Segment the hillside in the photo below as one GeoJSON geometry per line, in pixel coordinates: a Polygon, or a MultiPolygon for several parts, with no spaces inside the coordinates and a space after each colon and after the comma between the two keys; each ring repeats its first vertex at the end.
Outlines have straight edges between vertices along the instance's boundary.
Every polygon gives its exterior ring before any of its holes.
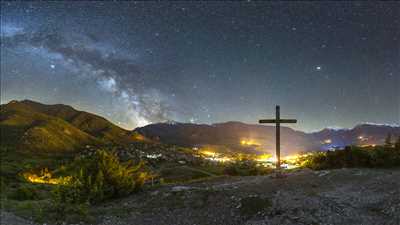
{"type": "MultiPolygon", "coordinates": [[[[238,122],[228,122],[209,125],[203,124],[165,123],[152,124],[144,127],[135,129],[135,131],[149,138],[166,143],[188,146],[196,146],[209,144],[225,146],[233,149],[240,150],[247,149],[255,151],[265,151],[274,152],[275,146],[275,127],[271,126],[247,124],[238,122]]],[[[394,139],[400,135],[400,127],[384,125],[363,124],[357,126],[352,129],[342,129],[338,130],[332,129],[324,129],[318,132],[308,133],[297,131],[287,127],[281,127],[281,147],[283,154],[287,155],[304,151],[323,150],[350,145],[378,145],[383,143],[386,136],[390,133],[394,139]]]]}
{"type": "Polygon", "coordinates": [[[23,150],[30,150],[47,152],[58,151],[72,151],[90,145],[117,144],[120,145],[129,143],[136,140],[139,136],[121,128],[116,126],[102,117],[86,112],[76,110],[70,106],[62,105],[47,105],[27,100],[22,101],[13,101],[7,104],[1,105],[0,122],[1,135],[2,145],[15,146],[23,150]]]}
{"type": "Polygon", "coordinates": [[[22,104],[38,112],[40,112],[50,116],[53,116],[64,120],[81,130],[91,135],[104,141],[109,142],[116,144],[126,143],[132,141],[132,139],[129,135],[129,132],[115,125],[109,121],[104,118],[94,114],[82,111],[76,110],[70,106],[61,104],[51,105],[47,105],[27,100],[19,102],[22,104]]]}

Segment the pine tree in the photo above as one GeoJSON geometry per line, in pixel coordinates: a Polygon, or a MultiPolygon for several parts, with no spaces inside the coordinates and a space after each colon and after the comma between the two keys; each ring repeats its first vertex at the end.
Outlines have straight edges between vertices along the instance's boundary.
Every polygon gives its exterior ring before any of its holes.
{"type": "Polygon", "coordinates": [[[386,138],[385,141],[385,146],[387,147],[391,147],[392,145],[391,138],[391,134],[389,133],[386,138]]]}
{"type": "Polygon", "coordinates": [[[399,136],[395,143],[395,148],[399,150],[400,150],[400,136],[399,136]]]}

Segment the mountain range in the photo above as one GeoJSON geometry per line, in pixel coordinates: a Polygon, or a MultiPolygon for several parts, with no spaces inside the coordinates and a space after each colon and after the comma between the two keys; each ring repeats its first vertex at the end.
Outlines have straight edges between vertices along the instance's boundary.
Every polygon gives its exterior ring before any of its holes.
{"type": "MultiPolygon", "coordinates": [[[[237,122],[228,122],[209,125],[201,124],[177,123],[158,123],[135,129],[135,131],[151,139],[165,143],[174,144],[185,146],[192,146],[212,145],[225,146],[231,149],[242,150],[252,150],[256,152],[268,152],[273,153],[275,150],[275,127],[271,126],[248,124],[237,122]]],[[[327,128],[317,132],[308,133],[291,129],[287,127],[281,127],[281,149],[283,155],[318,150],[324,150],[340,148],[349,145],[360,145],[362,146],[383,144],[389,133],[392,137],[393,141],[400,136],[400,127],[398,126],[371,124],[360,124],[351,129],[331,129],[327,128]]]]}
{"type": "MultiPolygon", "coordinates": [[[[131,131],[119,127],[102,117],[91,113],[77,110],[67,105],[60,104],[48,105],[28,100],[14,101],[1,105],[0,120],[1,145],[17,147],[22,150],[47,152],[68,151],[75,151],[83,148],[88,145],[127,145],[133,142],[158,142],[188,147],[198,147],[208,145],[223,147],[231,151],[250,152],[273,152],[275,148],[275,126],[248,124],[237,122],[227,122],[208,125],[204,124],[179,123],[173,122],[151,124],[131,131]]],[[[281,127],[281,148],[283,154],[290,154],[300,152],[316,150],[323,150],[350,145],[367,145],[382,144],[389,133],[394,138],[400,137],[400,126],[369,124],[360,124],[351,129],[324,129],[318,132],[308,133],[297,131],[287,127],[281,127]]]]}

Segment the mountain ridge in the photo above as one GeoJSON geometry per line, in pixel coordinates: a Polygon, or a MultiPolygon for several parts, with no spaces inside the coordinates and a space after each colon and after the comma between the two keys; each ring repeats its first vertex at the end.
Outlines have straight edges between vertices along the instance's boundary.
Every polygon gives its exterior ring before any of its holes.
{"type": "MultiPolygon", "coordinates": [[[[13,101],[1,105],[0,123],[2,142],[9,144],[13,142],[24,148],[50,151],[59,149],[71,151],[89,145],[103,145],[108,144],[121,145],[128,144],[134,141],[153,141],[190,147],[206,145],[215,145],[228,147],[238,151],[269,152],[274,152],[275,146],[275,127],[267,125],[249,124],[237,121],[230,121],[211,124],[204,124],[182,123],[174,121],[168,121],[164,123],[156,123],[130,130],[123,129],[104,118],[95,114],[75,109],[69,105],[59,104],[49,105],[29,100],[13,101]]],[[[318,131],[309,133],[283,126],[281,128],[281,143],[283,154],[288,154],[306,151],[323,150],[355,144],[362,145],[382,144],[386,136],[390,133],[395,136],[400,136],[400,126],[380,124],[363,123],[348,129],[335,129],[325,128],[318,131]]]]}
{"type": "MultiPolygon", "coordinates": [[[[172,144],[188,146],[199,146],[209,144],[223,145],[239,149],[243,148],[242,141],[250,140],[258,145],[260,149],[273,153],[275,148],[275,126],[242,123],[242,122],[229,121],[224,123],[206,124],[174,123],[157,123],[148,125],[140,128],[136,128],[135,131],[149,138],[172,144]],[[236,130],[236,134],[231,132],[236,130]]],[[[400,126],[393,126],[366,124],[360,124],[348,129],[333,129],[325,128],[319,131],[309,133],[282,126],[281,129],[281,145],[284,154],[289,154],[307,151],[335,149],[349,145],[372,145],[383,144],[386,137],[389,133],[395,136],[400,136],[400,126]]]]}
{"type": "Polygon", "coordinates": [[[1,105],[0,120],[0,124],[2,145],[13,146],[23,150],[47,152],[72,151],[86,147],[88,145],[94,145],[98,146],[112,144],[122,145],[131,143],[131,142],[145,139],[133,132],[119,127],[104,118],[94,114],[77,110],[70,106],[61,104],[48,105],[29,100],[11,101],[9,103],[1,105]]]}

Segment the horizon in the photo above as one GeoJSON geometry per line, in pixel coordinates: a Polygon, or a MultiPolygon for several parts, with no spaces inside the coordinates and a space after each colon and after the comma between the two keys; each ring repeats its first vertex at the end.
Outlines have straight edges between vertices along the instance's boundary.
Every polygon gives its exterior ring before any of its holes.
{"type": "MultiPolygon", "coordinates": [[[[216,122],[212,123],[194,123],[182,121],[175,121],[171,120],[155,122],[156,123],[150,123],[144,126],[137,127],[131,128],[127,128],[123,127],[116,123],[112,121],[112,119],[105,117],[107,116],[97,114],[94,112],[86,111],[71,105],[66,104],[61,102],[55,103],[43,103],[36,100],[28,99],[22,99],[18,100],[15,99],[5,102],[0,101],[0,104],[3,105],[11,103],[13,101],[21,102],[22,101],[30,101],[42,104],[49,105],[62,105],[69,106],[78,111],[81,111],[93,114],[104,118],[115,125],[120,127],[126,130],[133,130],[150,125],[159,124],[159,123],[163,124],[172,123],[170,122],[182,124],[204,125],[208,125],[210,126],[219,124],[234,123],[241,123],[247,125],[254,125],[270,127],[274,127],[274,125],[270,125],[255,123],[250,123],[237,120],[223,121],[216,122]]],[[[380,126],[384,126],[396,128],[400,128],[400,124],[389,124],[381,123],[367,122],[363,121],[365,122],[360,122],[350,127],[323,127],[319,129],[311,131],[307,131],[299,129],[296,129],[290,126],[285,125],[281,125],[281,127],[285,127],[308,134],[315,133],[322,131],[326,129],[333,130],[351,130],[358,126],[365,125],[380,126]]]]}
{"type": "Polygon", "coordinates": [[[211,124],[223,121],[238,121],[254,124],[260,119],[275,116],[274,105],[281,105],[282,117],[298,119],[299,123],[287,127],[307,132],[311,132],[328,127],[351,128],[364,121],[386,124],[398,124],[400,120],[400,69],[398,49],[400,38],[398,30],[400,26],[399,5],[394,2],[234,2],[227,4],[220,2],[207,3],[203,2],[76,2],[69,4],[62,2],[9,2],[1,1],[1,101],[30,98],[45,103],[63,103],[104,117],[121,127],[128,129],[168,120],[204,124],[211,124]]]}

